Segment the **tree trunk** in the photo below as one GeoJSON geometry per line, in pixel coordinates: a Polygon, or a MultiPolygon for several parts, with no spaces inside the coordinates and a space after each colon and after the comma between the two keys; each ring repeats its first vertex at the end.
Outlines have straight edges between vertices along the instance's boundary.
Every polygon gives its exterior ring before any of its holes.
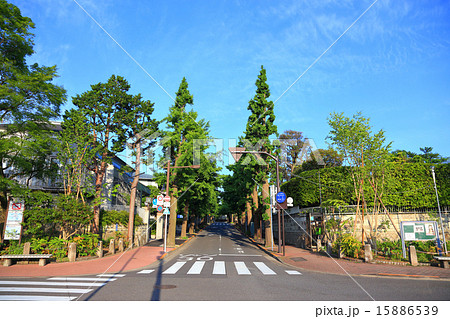
{"type": "Polygon", "coordinates": [[[252,218],[252,208],[250,202],[250,198],[247,199],[246,208],[246,214],[245,229],[247,233],[251,231],[251,227],[250,229],[252,218]]]}
{"type": "Polygon", "coordinates": [[[189,205],[190,204],[186,203],[184,208],[183,221],[181,231],[181,236],[182,238],[186,237],[187,224],[188,220],[188,209],[189,205]]]}
{"type": "Polygon", "coordinates": [[[141,145],[142,144],[139,142],[135,144],[136,156],[135,169],[135,173],[133,181],[131,185],[130,199],[129,210],[128,233],[128,239],[131,244],[133,241],[134,226],[135,204],[136,194],[139,181],[140,167],[141,145]]]}
{"type": "Polygon", "coordinates": [[[169,218],[169,226],[167,242],[167,247],[175,247],[176,230],[177,212],[177,198],[173,195],[177,193],[177,186],[173,186],[173,191],[171,197],[170,213],[169,218]]]}
{"type": "Polygon", "coordinates": [[[263,186],[263,201],[265,209],[264,212],[266,217],[269,217],[270,219],[264,221],[265,229],[265,246],[267,247],[271,247],[272,245],[272,229],[271,220],[272,214],[270,204],[270,193],[269,184],[267,179],[265,179],[263,186]]]}
{"type": "Polygon", "coordinates": [[[252,194],[252,200],[253,204],[252,206],[253,210],[253,214],[254,226],[255,233],[253,234],[255,239],[261,238],[260,216],[259,205],[258,196],[257,185],[255,185],[252,194]]]}

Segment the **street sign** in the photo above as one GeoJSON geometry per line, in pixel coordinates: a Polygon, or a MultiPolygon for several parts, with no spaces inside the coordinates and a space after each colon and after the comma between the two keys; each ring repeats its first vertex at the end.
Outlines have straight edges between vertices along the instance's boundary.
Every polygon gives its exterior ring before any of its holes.
{"type": "Polygon", "coordinates": [[[164,199],[165,202],[170,202],[170,196],[165,196],[164,199]]]}
{"type": "Polygon", "coordinates": [[[287,197],[285,193],[283,192],[278,192],[276,195],[276,201],[281,204],[282,202],[283,204],[286,200],[286,196],[287,197]]]}
{"type": "Polygon", "coordinates": [[[158,206],[162,206],[163,205],[164,197],[163,195],[158,195],[157,198],[157,204],[158,206]]]}
{"type": "Polygon", "coordinates": [[[287,202],[287,206],[289,207],[293,207],[293,199],[292,197],[288,197],[286,200],[287,202]]]}
{"type": "Polygon", "coordinates": [[[238,153],[246,150],[245,149],[244,147],[229,147],[229,150],[232,156],[237,163],[241,157],[244,154],[242,153],[238,153]]]}
{"type": "Polygon", "coordinates": [[[167,208],[165,208],[163,214],[166,215],[170,215],[170,210],[167,208]]]}
{"type": "Polygon", "coordinates": [[[170,202],[169,201],[165,201],[163,205],[163,207],[167,207],[166,208],[170,207],[170,202]]]}
{"type": "Polygon", "coordinates": [[[159,205],[158,204],[157,209],[158,212],[162,212],[164,208],[162,208],[164,207],[159,205]]]}
{"type": "Polygon", "coordinates": [[[152,204],[152,208],[157,208],[157,199],[155,199],[157,198],[153,199],[152,204]]]}

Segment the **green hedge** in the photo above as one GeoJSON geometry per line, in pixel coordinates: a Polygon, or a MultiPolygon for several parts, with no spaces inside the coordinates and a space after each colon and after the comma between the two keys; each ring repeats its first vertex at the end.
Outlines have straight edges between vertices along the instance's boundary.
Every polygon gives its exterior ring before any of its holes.
{"type": "MultiPolygon", "coordinates": [[[[320,195],[322,199],[322,206],[334,201],[340,201],[354,206],[357,202],[350,167],[332,167],[318,170],[304,171],[289,181],[283,184],[281,188],[286,194],[294,199],[294,205],[302,208],[320,206],[320,195]]],[[[388,163],[384,171],[384,179],[382,193],[383,205],[413,208],[432,208],[437,207],[436,196],[431,171],[431,164],[415,163],[388,163]]],[[[450,206],[450,164],[439,164],[435,166],[436,180],[441,206],[450,206]]],[[[374,193],[368,181],[366,181],[364,191],[365,199],[369,206],[374,199],[374,193]]]]}

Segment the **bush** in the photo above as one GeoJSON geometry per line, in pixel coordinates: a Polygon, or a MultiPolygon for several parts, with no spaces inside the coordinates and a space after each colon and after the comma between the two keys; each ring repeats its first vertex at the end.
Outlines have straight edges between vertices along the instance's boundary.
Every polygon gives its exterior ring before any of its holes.
{"type": "MultiPolygon", "coordinates": [[[[125,211],[120,211],[110,210],[112,211],[101,210],[100,216],[100,220],[101,224],[103,227],[111,225],[119,224],[126,227],[128,226],[129,216],[129,212],[125,211]]],[[[139,226],[144,224],[142,219],[139,215],[135,215],[134,224],[135,226],[139,226]]]]}
{"type": "Polygon", "coordinates": [[[23,244],[19,244],[18,241],[11,240],[9,243],[9,246],[1,252],[2,255],[15,254],[22,254],[24,245],[23,244]]]}
{"type": "Polygon", "coordinates": [[[68,241],[61,238],[56,238],[56,237],[51,239],[48,243],[48,248],[50,252],[54,256],[58,259],[62,259],[68,255],[68,241]]]}
{"type": "Polygon", "coordinates": [[[362,243],[360,242],[350,234],[342,234],[334,244],[341,248],[342,253],[346,256],[350,257],[357,258],[359,257],[359,253],[362,252],[362,243]]]}
{"type": "Polygon", "coordinates": [[[73,238],[72,240],[77,246],[77,254],[80,256],[92,256],[96,254],[98,249],[99,235],[90,233],[87,233],[73,238]]]}

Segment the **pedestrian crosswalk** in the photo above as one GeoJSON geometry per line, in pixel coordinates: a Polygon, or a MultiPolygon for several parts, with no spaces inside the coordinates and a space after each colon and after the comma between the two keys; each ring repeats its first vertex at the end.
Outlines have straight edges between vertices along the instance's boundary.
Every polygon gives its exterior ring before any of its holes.
{"type": "Polygon", "coordinates": [[[45,280],[0,280],[0,301],[70,301],[79,299],[82,296],[91,292],[124,275],[118,274],[104,274],[93,277],[51,277],[45,280]]]}
{"type": "MultiPolygon", "coordinates": [[[[228,262],[222,261],[195,261],[177,261],[161,272],[162,275],[209,275],[207,274],[216,275],[236,274],[240,276],[251,275],[277,275],[281,273],[289,275],[302,275],[298,270],[288,270],[278,271],[278,273],[268,266],[263,262],[256,262],[232,261],[228,262]]],[[[148,269],[137,272],[137,274],[153,274],[156,269],[148,269]]]]}

